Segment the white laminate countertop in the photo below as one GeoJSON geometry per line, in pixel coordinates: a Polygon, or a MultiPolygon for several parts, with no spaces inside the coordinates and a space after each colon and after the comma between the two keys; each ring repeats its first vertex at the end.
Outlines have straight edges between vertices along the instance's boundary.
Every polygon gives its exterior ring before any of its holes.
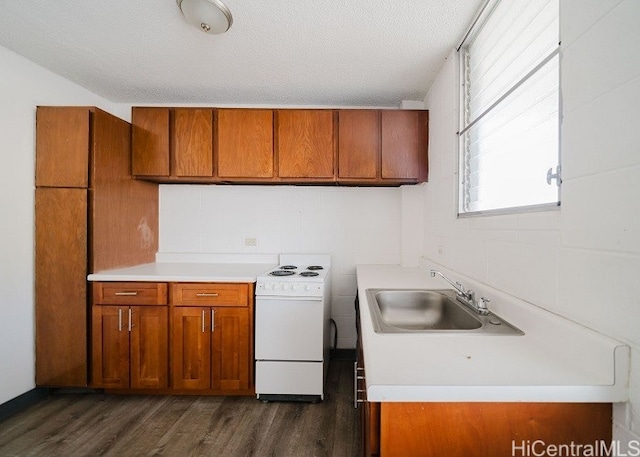
{"type": "Polygon", "coordinates": [[[250,263],[220,263],[156,262],[124,268],[101,271],[88,276],[88,281],[112,281],[125,282],[129,281],[154,282],[237,282],[248,283],[255,282],[258,276],[274,268],[278,264],[250,263]]]}
{"type": "Polygon", "coordinates": [[[367,397],[369,401],[448,402],[476,401],[507,402],[619,402],[628,400],[629,347],[617,341],[532,305],[468,280],[442,269],[452,280],[457,280],[477,291],[479,296],[490,298],[489,309],[525,332],[522,336],[441,334],[379,334],[374,332],[366,292],[370,288],[444,289],[450,287],[440,278],[431,278],[427,272],[434,265],[407,268],[396,265],[358,265],[357,270],[359,308],[366,375],[367,397]]]}

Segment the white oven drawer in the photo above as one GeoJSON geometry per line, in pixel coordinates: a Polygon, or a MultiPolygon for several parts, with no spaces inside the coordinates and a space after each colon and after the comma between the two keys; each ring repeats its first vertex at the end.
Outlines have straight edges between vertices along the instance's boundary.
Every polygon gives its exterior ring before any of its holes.
{"type": "Polygon", "coordinates": [[[324,313],[322,300],[296,299],[278,299],[257,297],[255,305],[255,356],[257,360],[297,361],[323,361],[323,341],[324,313]]]}
{"type": "Polygon", "coordinates": [[[257,394],[288,395],[323,395],[323,362],[286,362],[264,361],[256,361],[256,382],[255,389],[257,394]]]}

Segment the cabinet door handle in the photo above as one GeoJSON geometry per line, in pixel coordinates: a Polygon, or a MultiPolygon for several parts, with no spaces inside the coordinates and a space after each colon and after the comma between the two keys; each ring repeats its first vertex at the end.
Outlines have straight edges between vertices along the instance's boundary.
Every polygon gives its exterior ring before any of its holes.
{"type": "Polygon", "coordinates": [[[215,329],[215,310],[213,309],[211,309],[211,332],[213,333],[215,329]]]}
{"type": "Polygon", "coordinates": [[[201,312],[202,316],[202,333],[206,332],[205,331],[205,311],[203,308],[201,312]]]}
{"type": "Polygon", "coordinates": [[[132,321],[132,310],[133,309],[129,308],[128,313],[128,331],[131,332],[133,326],[132,321]]]}
{"type": "Polygon", "coordinates": [[[121,332],[122,330],[122,310],[120,307],[118,310],[118,331],[121,332]]]}
{"type": "Polygon", "coordinates": [[[139,292],[135,291],[124,291],[122,292],[115,292],[115,296],[137,296],[139,292]]]}
{"type": "Polygon", "coordinates": [[[196,296],[199,297],[217,297],[220,295],[217,293],[197,293],[196,296]]]}

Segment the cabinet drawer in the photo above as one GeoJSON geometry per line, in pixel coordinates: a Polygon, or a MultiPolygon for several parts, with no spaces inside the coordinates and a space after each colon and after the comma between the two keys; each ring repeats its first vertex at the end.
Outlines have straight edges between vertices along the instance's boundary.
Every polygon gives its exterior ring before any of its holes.
{"type": "Polygon", "coordinates": [[[93,284],[93,303],[97,305],[101,304],[106,305],[116,304],[131,305],[167,305],[167,283],[127,282],[97,282],[93,284]]]}
{"type": "Polygon", "coordinates": [[[171,301],[172,305],[192,305],[205,306],[209,305],[218,306],[248,306],[249,302],[249,284],[229,284],[217,283],[213,284],[193,283],[171,283],[171,301]]]}

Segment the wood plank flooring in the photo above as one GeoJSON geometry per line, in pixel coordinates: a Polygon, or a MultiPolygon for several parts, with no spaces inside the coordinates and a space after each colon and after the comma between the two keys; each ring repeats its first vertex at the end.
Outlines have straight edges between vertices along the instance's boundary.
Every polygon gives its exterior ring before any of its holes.
{"type": "Polygon", "coordinates": [[[353,364],[350,360],[331,360],[324,401],[316,404],[285,402],[263,403],[252,397],[158,396],[87,394],[56,394],[0,423],[0,456],[63,456],[67,457],[86,456],[232,456],[333,456],[346,457],[359,455],[360,451],[357,410],[353,409],[353,364]]]}

